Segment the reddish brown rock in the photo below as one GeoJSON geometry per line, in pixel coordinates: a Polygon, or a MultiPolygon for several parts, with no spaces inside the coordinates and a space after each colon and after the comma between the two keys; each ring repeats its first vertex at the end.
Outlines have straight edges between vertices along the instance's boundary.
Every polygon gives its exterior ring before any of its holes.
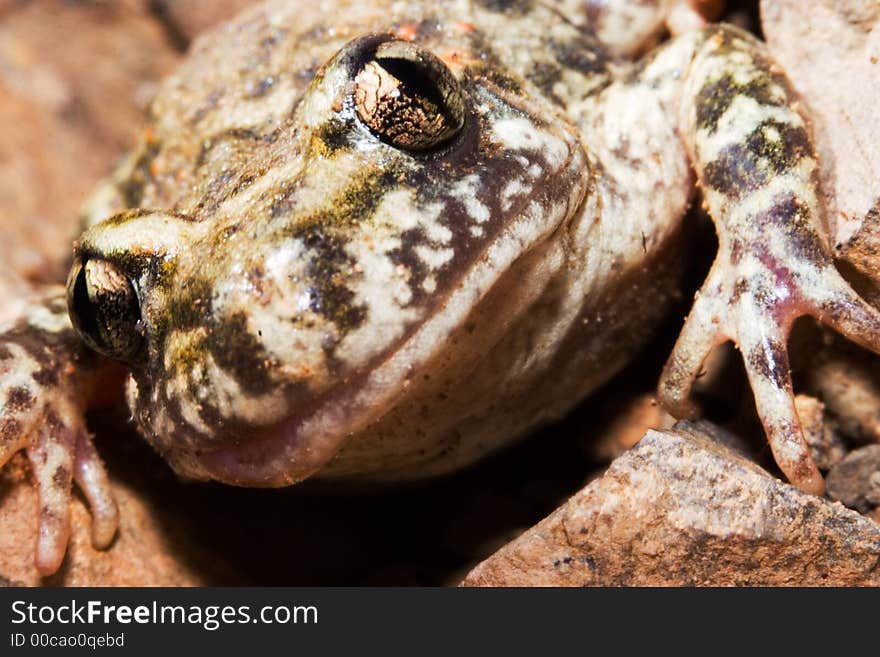
{"type": "Polygon", "coordinates": [[[821,398],[843,433],[859,443],[880,442],[880,376],[878,372],[879,357],[844,343],[838,338],[833,338],[830,344],[823,346],[805,375],[809,387],[821,398]]]}
{"type": "Polygon", "coordinates": [[[602,428],[598,436],[591,434],[585,442],[586,451],[590,458],[603,463],[609,462],[623,453],[637,443],[648,429],[671,427],[675,421],[658,403],[654,394],[644,394],[632,399],[614,400],[608,405],[613,407],[613,416],[602,428]]]}
{"type": "Polygon", "coordinates": [[[836,429],[835,424],[826,419],[825,405],[815,397],[800,394],[795,396],[795,404],[798,416],[802,423],[804,431],[804,436],[809,446],[812,457],[817,466],[821,470],[826,471],[844,458],[847,453],[847,447],[836,429]]]}
{"type": "Polygon", "coordinates": [[[612,463],[607,472],[526,533],[477,566],[462,583],[469,586],[676,585],[880,585],[880,526],[850,510],[803,492],[775,478],[718,439],[730,440],[708,426],[680,423],[670,432],[649,431],[637,446],[612,463]]]}
{"type": "Polygon", "coordinates": [[[880,2],[860,0],[821,0],[810,2],[795,0],[763,0],[760,4],[763,30],[771,51],[803,97],[814,123],[833,242],[839,253],[877,283],[880,260],[880,199],[876,182],[880,173],[880,149],[877,145],[876,135],[880,129],[880,115],[876,110],[880,89],[880,31],[875,29],[880,19],[880,2]]]}
{"type": "Polygon", "coordinates": [[[110,549],[99,551],[92,548],[90,541],[90,516],[81,499],[77,498],[72,505],[72,533],[67,555],[59,572],[48,578],[41,578],[34,565],[34,554],[37,526],[37,496],[28,478],[24,459],[19,457],[18,467],[6,468],[0,473],[0,580],[17,585],[116,586],[189,586],[210,584],[203,565],[213,561],[205,550],[201,558],[193,557],[199,551],[167,523],[167,515],[150,505],[149,497],[116,480],[114,484],[114,492],[120,508],[120,529],[110,549]]]}
{"type": "Polygon", "coordinates": [[[0,6],[0,217],[5,237],[0,243],[0,263],[35,279],[53,279],[61,276],[61,265],[69,255],[71,241],[76,232],[78,209],[95,183],[109,171],[114,161],[132,144],[157,78],[172,68],[178,57],[163,28],[147,8],[147,3],[134,0],[92,3],[52,2],[45,0],[0,6]]]}
{"type": "Polygon", "coordinates": [[[196,35],[220,22],[230,19],[246,7],[255,4],[256,0],[213,0],[209,3],[202,0],[158,0],[153,4],[159,11],[161,17],[171,29],[178,34],[181,41],[186,42],[191,41],[196,35]]]}

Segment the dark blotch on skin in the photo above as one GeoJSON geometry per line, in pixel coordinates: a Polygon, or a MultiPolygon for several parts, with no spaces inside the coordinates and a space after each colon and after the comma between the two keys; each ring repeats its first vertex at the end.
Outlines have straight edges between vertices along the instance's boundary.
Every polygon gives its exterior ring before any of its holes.
{"type": "Polygon", "coordinates": [[[66,428],[63,422],[56,412],[49,408],[46,413],[45,420],[47,426],[53,436],[57,438],[66,428]]]}
{"type": "Polygon", "coordinates": [[[608,59],[603,53],[597,42],[588,35],[581,35],[572,41],[565,41],[547,40],[547,46],[555,55],[557,60],[563,67],[577,72],[585,76],[590,77],[607,73],[608,59]]]}
{"type": "Polygon", "coordinates": [[[198,107],[197,107],[190,120],[190,124],[194,125],[198,123],[202,120],[217,107],[225,92],[225,89],[215,89],[210,92],[203,103],[198,107]]]}
{"type": "Polygon", "coordinates": [[[48,310],[57,316],[66,316],[68,311],[66,300],[62,298],[53,298],[48,300],[45,306],[48,310]]]}
{"type": "Polygon", "coordinates": [[[31,375],[31,379],[39,385],[49,387],[57,384],[59,380],[59,373],[70,361],[78,368],[92,367],[96,356],[92,351],[86,348],[72,327],[56,332],[49,332],[30,326],[25,323],[15,327],[4,334],[4,339],[7,343],[19,345],[40,368],[31,375]]]}
{"type": "MultiPolygon", "coordinates": [[[[164,350],[164,337],[171,328],[184,330],[209,325],[212,316],[211,303],[213,288],[212,283],[204,279],[191,277],[176,282],[175,293],[170,295],[167,310],[153,319],[153,333],[152,339],[160,351],[164,350]]],[[[165,286],[167,288],[168,284],[161,280],[156,283],[157,287],[165,286]]]]}
{"type": "Polygon", "coordinates": [[[803,127],[795,126],[770,119],[759,124],[743,143],[731,144],[723,149],[717,159],[705,165],[703,179],[706,184],[734,199],[738,199],[767,183],[771,177],[782,173],[794,165],[803,157],[812,155],[812,149],[807,131],[803,127]],[[765,128],[776,128],[780,139],[768,140],[764,134],[765,128]]]}
{"type": "Polygon", "coordinates": [[[316,138],[320,140],[330,155],[341,149],[350,147],[352,143],[352,125],[351,121],[341,119],[337,117],[333,117],[318,128],[316,132],[316,138]]]}
{"type": "Polygon", "coordinates": [[[0,442],[7,443],[17,439],[20,436],[22,427],[20,422],[13,418],[4,418],[0,423],[0,442]]]}
{"type": "Polygon", "coordinates": [[[270,192],[266,194],[266,198],[270,199],[269,210],[269,216],[273,219],[280,217],[292,211],[297,206],[297,193],[301,184],[300,180],[296,180],[283,182],[270,192]]]}
{"type": "Polygon", "coordinates": [[[773,341],[767,346],[767,350],[759,346],[751,349],[747,357],[750,368],[762,377],[771,381],[781,388],[789,379],[789,366],[787,353],[785,345],[773,341]]]}
{"type": "Polygon", "coordinates": [[[266,95],[270,89],[272,89],[276,83],[276,78],[269,76],[262,79],[252,86],[247,95],[247,98],[253,99],[262,97],[266,95]]]}
{"type": "Polygon", "coordinates": [[[411,229],[400,234],[401,246],[389,252],[389,257],[394,264],[407,267],[410,273],[410,278],[408,282],[412,295],[409,305],[416,305],[420,304],[425,295],[422,285],[427,275],[427,268],[422,260],[416,254],[415,247],[426,242],[426,238],[421,229],[411,229]]]}
{"type": "Polygon", "coordinates": [[[742,240],[738,238],[734,238],[730,250],[729,261],[731,265],[735,266],[739,264],[742,258],[744,247],[742,240]]]}
{"type": "Polygon", "coordinates": [[[522,15],[528,13],[531,9],[533,3],[527,0],[480,0],[479,4],[489,11],[500,13],[504,13],[512,15],[522,15]]]}
{"type": "Polygon", "coordinates": [[[344,333],[360,326],[366,317],[366,308],[361,305],[354,305],[354,294],[347,285],[347,274],[354,265],[353,259],[345,252],[346,240],[323,231],[321,226],[315,226],[302,236],[305,244],[313,253],[306,270],[312,285],[309,289],[310,295],[310,309],[333,322],[344,333]]]}
{"type": "Polygon", "coordinates": [[[69,327],[57,332],[46,331],[30,326],[26,323],[20,324],[3,335],[4,339],[8,343],[13,343],[25,350],[29,356],[44,368],[59,368],[58,354],[76,352],[81,343],[80,339],[73,329],[69,327]]]}
{"type": "Polygon", "coordinates": [[[809,208],[792,192],[787,192],[775,200],[771,208],[755,216],[755,225],[760,226],[769,225],[782,230],[787,237],[786,242],[787,248],[796,258],[818,264],[824,264],[830,261],[830,257],[823,248],[816,231],[812,224],[809,208]]]}
{"type": "Polygon", "coordinates": [[[102,225],[109,227],[115,227],[120,226],[130,221],[153,214],[155,211],[139,208],[134,208],[122,211],[115,214],[102,220],[102,225]]]}
{"type": "Polygon", "coordinates": [[[515,78],[504,73],[491,64],[486,64],[478,63],[470,65],[469,72],[472,76],[486,81],[506,92],[515,94],[519,94],[523,93],[521,82],[515,78]]]}
{"type": "Polygon", "coordinates": [[[70,485],[71,474],[69,469],[62,465],[58,466],[53,474],[52,479],[53,485],[57,487],[66,487],[70,485]]]}
{"type": "MultiPolygon", "coordinates": [[[[253,130],[245,128],[232,128],[213,135],[202,142],[201,149],[196,160],[196,167],[201,167],[205,162],[210,152],[220,144],[231,142],[244,141],[253,143],[265,140],[265,137],[253,130]]],[[[250,144],[244,147],[249,150],[252,146],[250,144]]]]}
{"type": "Polygon", "coordinates": [[[542,62],[537,62],[528,74],[528,79],[540,89],[550,99],[558,105],[564,106],[563,101],[554,93],[553,89],[555,85],[562,77],[562,68],[558,65],[554,63],[542,62]]]}
{"type": "Polygon", "coordinates": [[[331,200],[324,208],[296,225],[290,236],[300,239],[311,252],[306,269],[307,278],[310,285],[311,309],[334,323],[342,335],[361,326],[366,318],[367,308],[361,305],[354,305],[354,293],[348,288],[348,279],[351,275],[355,263],[345,249],[352,227],[363,222],[369,221],[384,196],[399,184],[399,173],[392,168],[377,174],[371,173],[355,181],[336,198],[331,200]]]}
{"type": "Polygon", "coordinates": [[[747,141],[747,147],[749,151],[766,160],[774,174],[779,174],[798,162],[801,157],[812,154],[809,136],[804,128],[770,119],[762,122],[756,130],[752,132],[747,141]],[[781,137],[777,140],[767,140],[764,133],[766,129],[775,129],[781,137]]]}
{"type": "Polygon", "coordinates": [[[35,401],[33,396],[27,388],[19,386],[10,388],[7,392],[6,405],[7,410],[15,412],[26,410],[32,407],[35,401]]]}
{"type": "Polygon", "coordinates": [[[40,385],[47,387],[56,385],[59,380],[57,368],[52,367],[47,367],[36,371],[32,375],[31,379],[40,385]]]}
{"type": "MultiPolygon", "coordinates": [[[[209,218],[222,203],[237,195],[247,188],[265,172],[247,169],[251,154],[269,146],[277,140],[280,134],[280,129],[264,134],[246,128],[234,128],[215,135],[204,141],[196,163],[197,168],[205,167],[210,154],[219,144],[226,144],[233,151],[224,155],[224,162],[230,166],[221,170],[210,180],[196,209],[194,218],[199,219],[209,218]]],[[[201,179],[203,174],[199,174],[195,179],[201,179]]]]}
{"type": "Polygon", "coordinates": [[[741,277],[735,282],[730,299],[730,304],[736,303],[743,294],[747,293],[750,287],[749,280],[745,277],[741,277]]]}
{"type": "Polygon", "coordinates": [[[211,336],[208,343],[211,354],[219,366],[235,378],[242,388],[253,394],[265,394],[275,387],[270,375],[273,364],[263,346],[256,337],[247,330],[247,316],[243,313],[238,313],[214,323],[211,327],[211,336]]]}
{"type": "Polygon", "coordinates": [[[784,80],[777,76],[765,75],[760,75],[745,84],[737,83],[733,75],[729,73],[718,79],[707,82],[699,92],[696,101],[696,128],[708,130],[711,134],[715,132],[719,121],[737,97],[744,96],[754,99],[763,106],[783,106],[786,98],[777,98],[771,91],[771,86],[778,85],[785,89],[784,80]]]}
{"type": "Polygon", "coordinates": [[[827,322],[829,321],[838,322],[845,318],[851,317],[853,313],[853,309],[847,302],[836,299],[829,299],[821,303],[820,307],[821,315],[820,320],[827,322]]]}
{"type": "Polygon", "coordinates": [[[468,71],[470,76],[487,80],[508,92],[516,94],[522,93],[522,86],[520,80],[505,73],[507,69],[501,58],[494,50],[492,40],[482,31],[476,29],[467,34],[471,50],[474,54],[476,61],[468,66],[468,71]]]}

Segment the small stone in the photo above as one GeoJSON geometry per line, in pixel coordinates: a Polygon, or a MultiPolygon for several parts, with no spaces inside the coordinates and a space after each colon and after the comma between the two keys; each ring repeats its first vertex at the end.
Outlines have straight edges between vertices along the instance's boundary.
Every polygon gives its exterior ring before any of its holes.
{"type": "Polygon", "coordinates": [[[817,399],[807,395],[796,395],[795,402],[798,416],[802,423],[805,438],[816,466],[825,472],[845,457],[847,453],[847,447],[833,426],[826,420],[824,404],[817,399]]]}
{"type": "Polygon", "coordinates": [[[880,585],[880,525],[840,505],[803,492],[779,480],[718,439],[724,434],[707,423],[680,423],[672,431],[649,431],[635,447],[613,462],[602,477],[592,482],[540,523],[478,565],[461,583],[468,586],[535,586],[778,585],[813,586],[880,585]]]}
{"type": "Polygon", "coordinates": [[[620,405],[615,411],[613,418],[597,437],[590,436],[587,452],[589,457],[600,462],[608,462],[619,456],[638,442],[648,429],[654,427],[664,428],[672,426],[676,421],[661,407],[653,394],[643,394],[620,405]]]}
{"type": "Polygon", "coordinates": [[[807,373],[810,388],[822,398],[830,416],[834,417],[842,433],[860,443],[880,442],[880,378],[876,372],[878,362],[875,355],[853,350],[849,345],[842,345],[841,339],[832,337],[831,344],[827,345],[807,373]]]}
{"type": "Polygon", "coordinates": [[[832,499],[840,501],[846,506],[861,512],[867,512],[880,505],[880,445],[870,445],[852,451],[839,463],[830,470],[826,478],[827,492],[832,499]]]}

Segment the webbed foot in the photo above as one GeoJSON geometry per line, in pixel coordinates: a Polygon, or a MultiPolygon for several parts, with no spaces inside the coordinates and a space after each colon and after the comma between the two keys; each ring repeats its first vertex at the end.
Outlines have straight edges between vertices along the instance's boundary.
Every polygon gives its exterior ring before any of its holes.
{"type": "Polygon", "coordinates": [[[692,413],[689,397],[691,388],[709,351],[717,344],[731,340],[740,348],[759,413],[777,464],[790,481],[800,488],[818,494],[824,491],[823,480],[810,455],[795,406],[786,344],[792,324],[799,316],[810,315],[831,326],[850,340],[880,353],[880,312],[870,306],[855,293],[832,265],[829,258],[819,266],[801,264],[793,270],[764,254],[748,255],[736,266],[720,258],[700,292],[661,377],[659,393],[662,402],[675,416],[686,417],[692,413]]]}

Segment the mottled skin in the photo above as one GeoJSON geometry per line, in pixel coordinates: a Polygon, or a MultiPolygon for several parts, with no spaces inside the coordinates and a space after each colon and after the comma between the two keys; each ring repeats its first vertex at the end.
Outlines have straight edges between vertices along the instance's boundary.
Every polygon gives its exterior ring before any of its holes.
{"type": "Polygon", "coordinates": [[[677,415],[689,414],[688,391],[710,348],[728,338],[739,345],[776,461],[794,484],[818,493],[824,484],[807,451],[793,401],[785,345],[794,318],[810,313],[867,347],[880,350],[880,317],[839,277],[828,254],[811,135],[790,86],[752,37],[731,27],[710,27],[673,39],[633,65],[615,56],[638,51],[655,36],[665,2],[636,3],[653,16],[640,31],[597,3],[481,0],[442,3],[371,0],[306,9],[299,3],[270,1],[196,43],[189,60],[160,88],[139,144],[88,204],[67,289],[47,289],[1,337],[0,464],[23,448],[32,462],[42,504],[37,566],[54,572],[65,554],[71,477],[83,488],[94,510],[94,543],[102,547],[112,538],[117,518],[101,464],[83,427],[82,414],[110,356],[128,366],[127,400],[141,432],[182,476],[253,486],[283,486],[308,478],[401,481],[460,468],[565,411],[616,372],[657,323],[675,292],[681,220],[697,186],[717,226],[720,251],[660,381],[660,399],[677,415]],[[80,337],[105,357],[84,347],[63,311],[65,299],[80,337]]]}

